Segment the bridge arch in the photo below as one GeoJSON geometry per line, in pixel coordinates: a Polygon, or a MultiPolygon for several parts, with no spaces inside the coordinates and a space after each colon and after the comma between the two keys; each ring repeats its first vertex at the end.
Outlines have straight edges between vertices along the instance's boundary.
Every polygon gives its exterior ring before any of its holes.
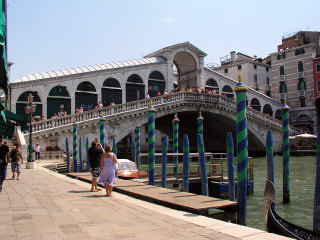
{"type": "Polygon", "coordinates": [[[251,101],[250,106],[251,107],[256,110],[259,111],[261,111],[261,105],[258,99],[257,98],[253,98],[251,101]]]}
{"type": "Polygon", "coordinates": [[[233,90],[229,85],[225,85],[222,89],[222,95],[226,95],[227,97],[232,99],[234,98],[234,94],[233,90]]]}
{"type": "Polygon", "coordinates": [[[131,74],[128,78],[126,84],[126,102],[129,102],[145,98],[145,85],[141,77],[137,74],[131,74]]]}
{"type": "Polygon", "coordinates": [[[28,117],[26,113],[25,112],[25,107],[27,106],[28,102],[28,97],[30,93],[33,95],[33,102],[36,106],[36,110],[34,116],[34,117],[39,119],[40,120],[41,120],[42,114],[42,103],[37,91],[24,91],[18,98],[16,104],[16,113],[26,118],[28,117]]]}
{"type": "Polygon", "coordinates": [[[175,77],[176,82],[178,87],[190,88],[198,85],[197,82],[197,64],[196,57],[194,57],[191,53],[184,51],[180,51],[175,54],[175,55],[173,59],[173,63],[175,66],[177,71],[175,77]]]}
{"type": "Polygon", "coordinates": [[[101,97],[103,106],[108,106],[113,102],[116,104],[121,104],[122,102],[122,89],[120,84],[118,80],[114,78],[106,78],[108,79],[104,80],[101,93],[102,95],[101,97]]]}
{"type": "Polygon", "coordinates": [[[166,83],[165,79],[163,75],[160,71],[155,70],[151,72],[148,79],[148,92],[150,97],[156,97],[159,91],[161,95],[163,94],[166,87],[166,83]]]}
{"type": "Polygon", "coordinates": [[[88,81],[82,81],[77,87],[77,89],[75,93],[75,107],[82,107],[84,111],[94,109],[97,104],[97,94],[95,86],[90,82],[88,81]]]}
{"type": "Polygon", "coordinates": [[[49,118],[55,113],[59,113],[57,112],[61,109],[69,114],[71,113],[71,100],[69,92],[66,86],[63,86],[59,85],[61,86],[56,86],[52,88],[49,92],[47,99],[47,118],[49,118]]]}
{"type": "Polygon", "coordinates": [[[215,79],[211,78],[207,80],[205,85],[205,89],[215,90],[219,91],[219,87],[217,81],[215,79]]]}
{"type": "Polygon", "coordinates": [[[263,113],[264,113],[270,116],[273,116],[273,112],[272,108],[269,104],[265,104],[263,108],[263,113]]]}

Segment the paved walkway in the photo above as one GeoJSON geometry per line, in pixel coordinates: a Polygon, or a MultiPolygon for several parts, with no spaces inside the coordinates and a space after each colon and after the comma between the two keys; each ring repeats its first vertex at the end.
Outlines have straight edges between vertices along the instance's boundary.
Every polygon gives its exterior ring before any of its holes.
{"type": "Polygon", "coordinates": [[[104,197],[104,191],[96,193],[89,192],[90,184],[79,181],[37,166],[37,169],[22,169],[21,180],[12,180],[10,171],[8,174],[8,180],[5,181],[3,190],[0,194],[0,240],[15,239],[43,239],[48,240],[55,239],[59,240],[70,239],[106,239],[111,240],[115,239],[132,240],[150,239],[154,240],[167,239],[191,239],[195,240],[206,239],[232,240],[239,239],[247,240],[278,239],[288,239],[283,237],[258,230],[220,221],[202,216],[174,210],[139,200],[114,192],[114,196],[110,198],[104,197]]]}

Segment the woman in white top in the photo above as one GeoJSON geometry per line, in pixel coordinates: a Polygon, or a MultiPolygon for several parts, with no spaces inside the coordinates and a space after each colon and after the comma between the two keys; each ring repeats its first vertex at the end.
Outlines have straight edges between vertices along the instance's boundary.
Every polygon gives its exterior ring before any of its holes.
{"type": "Polygon", "coordinates": [[[101,174],[99,178],[99,184],[104,184],[105,186],[106,192],[106,196],[112,197],[112,192],[113,186],[117,185],[116,184],[115,179],[115,164],[117,163],[117,159],[114,153],[112,153],[112,148],[111,146],[107,144],[105,148],[105,152],[102,154],[101,159],[101,164],[100,162],[101,168],[101,174]]]}

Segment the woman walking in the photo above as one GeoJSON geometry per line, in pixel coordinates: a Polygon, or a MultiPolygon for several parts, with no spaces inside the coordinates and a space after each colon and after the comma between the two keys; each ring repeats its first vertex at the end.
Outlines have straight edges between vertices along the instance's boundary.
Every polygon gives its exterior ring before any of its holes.
{"type": "Polygon", "coordinates": [[[117,159],[114,153],[112,153],[112,148],[108,143],[105,147],[105,151],[103,154],[102,153],[100,167],[101,165],[101,174],[99,180],[99,184],[104,184],[105,186],[106,192],[106,196],[112,197],[112,190],[114,185],[115,187],[115,166],[117,163],[117,159]]]}

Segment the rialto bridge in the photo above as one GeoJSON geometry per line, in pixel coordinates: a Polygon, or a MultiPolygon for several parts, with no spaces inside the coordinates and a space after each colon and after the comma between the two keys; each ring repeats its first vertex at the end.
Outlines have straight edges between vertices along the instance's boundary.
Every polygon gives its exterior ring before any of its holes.
{"type": "MultiPolygon", "coordinates": [[[[205,138],[208,150],[215,151],[225,151],[225,138],[228,131],[235,133],[235,98],[233,89],[238,82],[203,66],[205,53],[188,42],[161,49],[144,57],[143,59],[58,70],[49,72],[25,75],[10,84],[10,101],[11,111],[21,115],[25,115],[24,111],[28,95],[32,93],[36,107],[36,114],[38,121],[44,115],[49,118],[61,109],[67,112],[67,116],[32,123],[34,130],[34,141],[40,142],[43,148],[50,144],[57,144],[64,147],[65,137],[71,137],[72,122],[75,116],[79,122],[79,133],[82,137],[90,135],[90,140],[98,137],[98,120],[101,109],[94,109],[100,100],[104,106],[108,106],[113,100],[116,105],[111,107],[105,107],[101,110],[107,119],[107,136],[109,141],[114,137],[119,142],[126,137],[131,136],[138,120],[141,124],[146,124],[146,115],[145,110],[148,104],[148,100],[144,100],[148,92],[151,98],[156,96],[158,92],[163,95],[165,89],[169,92],[178,86],[180,89],[196,87],[215,90],[221,94],[202,94],[183,92],[173,94],[170,103],[163,96],[154,98],[154,104],[157,110],[156,117],[156,126],[158,134],[157,145],[161,144],[161,135],[172,135],[171,121],[174,113],[178,112],[181,123],[180,138],[184,133],[196,135],[196,118],[200,110],[205,120],[205,138]],[[79,114],[74,114],[76,107],[82,107],[85,111],[79,114]]],[[[249,88],[247,95],[249,143],[249,151],[264,151],[266,131],[270,129],[274,131],[275,145],[276,151],[280,151],[281,122],[278,120],[281,104],[253,89],[249,88]]],[[[191,145],[196,145],[190,136],[191,145]]]]}

